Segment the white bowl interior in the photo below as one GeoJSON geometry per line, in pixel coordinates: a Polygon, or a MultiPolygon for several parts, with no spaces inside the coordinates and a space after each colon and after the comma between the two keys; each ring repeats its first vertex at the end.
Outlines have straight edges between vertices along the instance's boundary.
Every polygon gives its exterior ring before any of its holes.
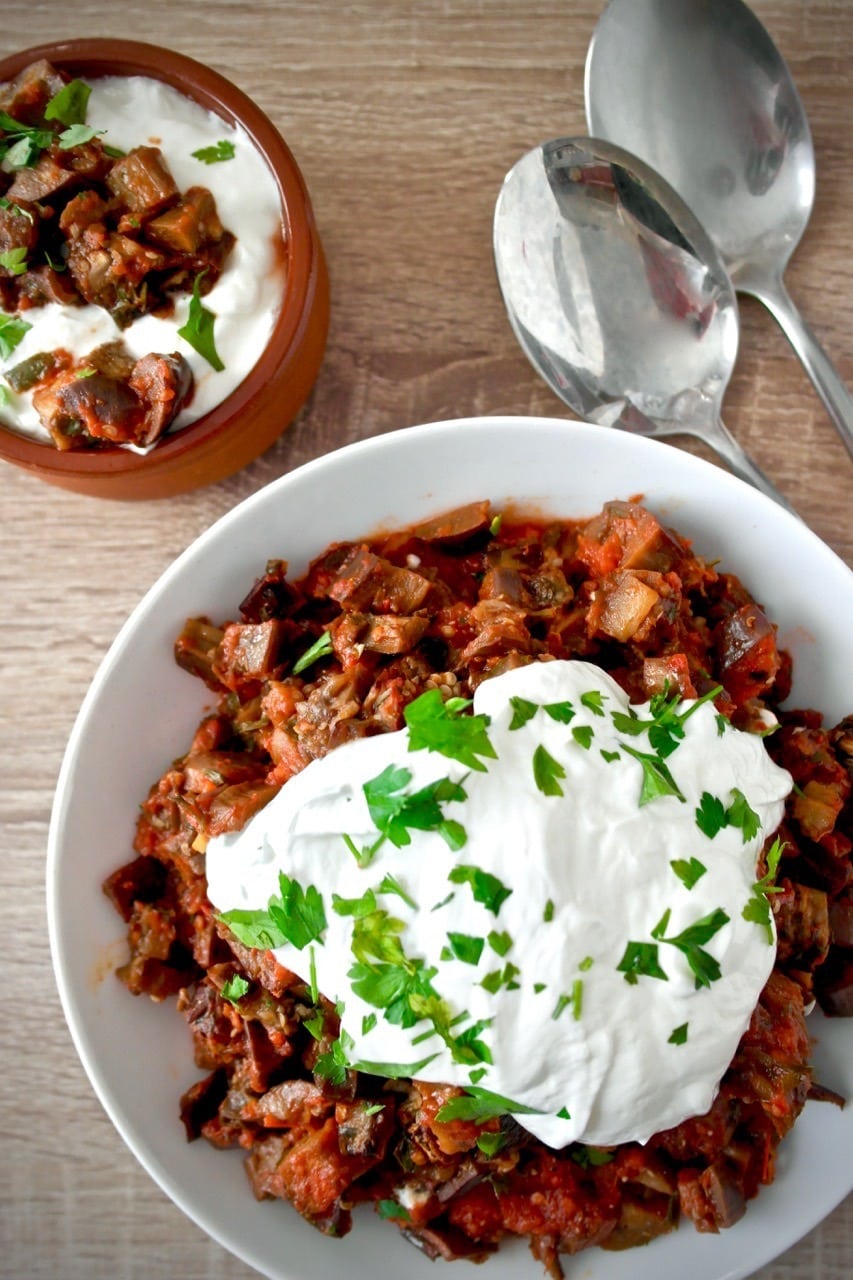
{"type": "MultiPolygon", "coordinates": [[[[853,709],[853,665],[849,660],[849,624],[853,616],[853,573],[798,520],[727,473],[676,449],[604,428],[562,420],[494,417],[423,425],[350,446],[287,475],[245,501],[199,538],[154,585],[118,635],[87,694],[69,742],[59,781],[50,831],[47,876],[49,927],[57,983],[76,1048],[101,1102],[136,1157],[178,1205],[220,1243],[273,1280],[331,1280],[344,1266],[351,1280],[404,1271],[413,1280],[434,1278],[436,1270],[391,1228],[364,1210],[344,1243],[319,1236],[287,1204],[253,1201],[238,1153],[218,1153],[202,1141],[187,1145],[178,1116],[178,1097],[201,1073],[193,1066],[189,1034],[179,1014],[130,997],[110,971],[123,957],[124,926],[99,889],[104,877],[132,856],[131,843],[138,804],[170,760],[183,752],[211,694],[174,665],[171,646],[187,615],[229,618],[270,557],[286,558],[296,574],[330,542],[410,523],[477,497],[566,518],[593,515],[604,501],[638,495],[703,554],[739,575],[779,626],[781,641],[795,653],[794,704],[816,706],[834,721],[853,709]]],[[[646,1249],[613,1254],[590,1250],[572,1268],[589,1280],[730,1280],[748,1274],[801,1237],[853,1187],[853,1111],[812,1102],[781,1150],[777,1180],[754,1201],[738,1227],[711,1238],[686,1227],[646,1249]]],[[[820,1082],[853,1097],[853,1024],[815,1017],[820,1082]]],[[[538,1280],[541,1269],[521,1243],[486,1263],[489,1280],[538,1280]]]]}

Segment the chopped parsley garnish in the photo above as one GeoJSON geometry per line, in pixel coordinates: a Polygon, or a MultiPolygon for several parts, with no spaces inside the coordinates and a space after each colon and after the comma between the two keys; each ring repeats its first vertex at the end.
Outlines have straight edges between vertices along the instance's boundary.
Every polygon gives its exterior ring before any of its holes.
{"type": "Polygon", "coordinates": [[[565,769],[547,750],[543,745],[539,743],[534,751],[532,760],[534,780],[538,789],[546,796],[563,796],[564,792],[558,780],[566,776],[565,769]]]}
{"type": "Polygon", "coordinates": [[[567,1107],[564,1106],[556,1113],[558,1118],[566,1120],[571,1120],[571,1115],[567,1107]]]}
{"type": "Polygon", "coordinates": [[[526,699],[514,695],[508,700],[513,712],[509,727],[510,732],[520,729],[534,717],[538,709],[538,705],[526,699]]]}
{"type": "Polygon", "coordinates": [[[456,697],[444,701],[439,689],[430,689],[408,704],[403,713],[409,732],[409,751],[425,749],[436,752],[458,761],[470,769],[484,773],[487,767],[480,758],[495,759],[496,753],[486,731],[490,719],[484,715],[468,715],[462,713],[471,705],[470,700],[456,697]]]}
{"type": "Polygon", "coordinates": [[[506,1145],[509,1140],[509,1135],[503,1132],[500,1131],[496,1132],[488,1132],[480,1134],[476,1140],[476,1144],[479,1150],[488,1157],[494,1156],[506,1145]]]}
{"type": "Polygon", "coordinates": [[[623,749],[641,764],[643,772],[642,787],[638,803],[641,807],[660,797],[671,795],[685,803],[684,797],[664,760],[655,755],[644,753],[625,745],[623,749]]]}
{"type": "Polygon", "coordinates": [[[600,753],[601,756],[608,764],[620,759],[620,753],[617,751],[611,751],[601,748],[600,753]]]}
{"type": "Polygon", "coordinates": [[[305,1019],[302,1024],[312,1037],[318,1041],[322,1039],[324,1033],[325,1021],[322,1011],[318,1011],[309,1019],[305,1019]]]}
{"type": "Polygon", "coordinates": [[[678,692],[669,698],[667,689],[651,698],[649,705],[652,720],[641,719],[631,707],[627,713],[615,712],[611,715],[614,726],[620,733],[637,736],[647,730],[649,742],[657,756],[665,758],[674,752],[684,736],[684,722],[702,705],[713,700],[723,690],[718,685],[696,700],[683,712],[678,710],[682,700],[678,692]]]}
{"type": "Polygon", "coordinates": [[[557,702],[558,703],[545,704],[543,708],[547,715],[557,723],[568,724],[574,716],[575,712],[571,703],[567,701],[557,702]]]}
{"type": "Polygon", "coordinates": [[[767,895],[782,892],[775,884],[779,861],[785,845],[777,836],[767,853],[766,857],[767,873],[753,884],[751,896],[743,908],[742,915],[743,919],[755,923],[764,928],[769,944],[773,945],[774,937],[771,917],[772,913],[769,900],[767,895]]]}
{"type": "Polygon", "coordinates": [[[410,908],[417,911],[417,904],[407,893],[397,879],[391,873],[386,873],[382,881],[378,887],[377,892],[381,894],[395,894],[401,898],[410,908]]]}
{"type": "Polygon", "coordinates": [[[687,1042],[688,1034],[688,1023],[684,1023],[674,1029],[666,1042],[674,1045],[682,1045],[687,1042]]]}
{"type": "Polygon", "coordinates": [[[221,917],[242,944],[255,948],[274,949],[288,943],[301,950],[311,942],[319,939],[327,924],[322,896],[314,885],[309,885],[306,890],[295,880],[280,871],[279,876],[280,897],[271,897],[266,909],[255,910],[237,909],[223,913],[221,917]]]}
{"type": "Polygon", "coordinates": [[[296,661],[292,669],[292,674],[299,674],[319,659],[332,653],[333,649],[332,637],[330,631],[324,631],[296,661]]]}
{"type": "Polygon", "coordinates": [[[459,864],[450,871],[448,879],[455,884],[469,884],[474,900],[482,904],[497,917],[502,903],[512,894],[512,889],[507,888],[497,877],[471,864],[459,864]]]}
{"type": "Polygon", "coordinates": [[[512,946],[512,938],[506,931],[498,932],[493,930],[488,935],[487,940],[489,945],[494,952],[501,957],[504,957],[512,946]]]}
{"type": "Polygon", "coordinates": [[[310,945],[308,949],[309,953],[309,985],[312,1002],[316,1004],[319,999],[319,992],[316,968],[316,958],[314,945],[310,945]]]}
{"type": "Polygon", "coordinates": [[[729,805],[725,806],[720,798],[706,791],[702,793],[700,804],[695,811],[696,824],[705,835],[712,839],[722,830],[727,827],[733,827],[741,830],[743,843],[747,843],[757,835],[760,828],[760,819],[758,814],[752,809],[743,793],[737,787],[731,790],[732,799],[729,805]]]}
{"type": "Polygon", "coordinates": [[[339,1038],[334,1041],[327,1052],[318,1056],[313,1069],[315,1074],[329,1081],[332,1085],[341,1086],[346,1082],[347,1072],[351,1065],[348,1060],[348,1054],[354,1043],[351,1037],[342,1029],[339,1038]]]}
{"type": "Polygon", "coordinates": [[[235,1004],[248,993],[250,983],[241,975],[235,974],[226,980],[221,989],[221,995],[231,1003],[235,1004]]]}
{"type": "Polygon", "coordinates": [[[380,1113],[385,1109],[385,1104],[378,1103],[374,1103],[364,1108],[363,1114],[367,1117],[380,1113]]]}
{"type": "Polygon", "coordinates": [[[0,312],[0,358],[5,359],[11,355],[32,326],[28,323],[15,316],[0,312]]]}
{"type": "Polygon", "coordinates": [[[182,338],[218,372],[224,370],[225,366],[217,352],[214,336],[214,326],[217,315],[201,303],[200,283],[205,272],[201,271],[195,278],[186,323],[177,330],[178,335],[182,338]]]}
{"type": "Polygon", "coordinates": [[[547,989],[547,984],[541,982],[537,982],[533,984],[533,989],[535,994],[539,994],[543,991],[547,989]]]}
{"type": "Polygon", "coordinates": [[[27,269],[27,265],[26,260],[28,251],[26,247],[19,246],[0,253],[0,267],[5,268],[11,275],[16,276],[24,274],[27,269]]]}
{"type": "Polygon", "coordinates": [[[603,705],[604,696],[599,690],[590,690],[580,695],[580,700],[582,704],[595,715],[603,717],[605,713],[603,705]]]}
{"type": "Polygon", "coordinates": [[[52,97],[45,108],[44,115],[45,120],[56,120],[67,126],[71,126],[85,123],[87,108],[92,88],[81,79],[73,79],[52,97]]]}
{"type": "Polygon", "coordinates": [[[35,222],[33,213],[25,209],[18,204],[11,201],[5,196],[0,196],[0,209],[6,210],[16,216],[24,218],[31,223],[35,222]]]}
{"type": "Polygon", "coordinates": [[[502,526],[503,516],[499,513],[492,518],[489,527],[489,533],[492,538],[496,538],[498,535],[502,526]]]}
{"type": "Polygon", "coordinates": [[[469,1086],[463,1095],[451,1099],[440,1108],[435,1117],[441,1123],[447,1123],[454,1120],[464,1120],[479,1123],[508,1114],[542,1114],[537,1109],[521,1104],[503,1096],[486,1090],[480,1087],[469,1086]]]}
{"type": "Polygon", "coordinates": [[[380,1217],[387,1219],[397,1219],[405,1221],[411,1221],[411,1215],[407,1209],[396,1201],[391,1199],[381,1199],[376,1202],[377,1211],[380,1217]]]}
{"type": "Polygon", "coordinates": [[[640,976],[644,976],[668,981],[668,976],[660,966],[657,943],[652,943],[629,941],[626,946],[625,951],[617,967],[617,971],[622,972],[626,982],[632,985],[636,985],[640,976]]]}
{"type": "Polygon", "coordinates": [[[371,1013],[364,1016],[362,1020],[362,1035],[365,1036],[374,1029],[377,1023],[377,1017],[375,1013],[371,1013]]]}
{"type": "Polygon", "coordinates": [[[578,968],[583,972],[588,971],[594,963],[594,959],[591,955],[587,955],[580,961],[578,968]]]}
{"type": "Polygon", "coordinates": [[[571,1159],[583,1168],[604,1166],[612,1161],[615,1153],[603,1148],[599,1147],[576,1144],[570,1152],[571,1159]]]}
{"type": "Polygon", "coordinates": [[[448,932],[447,936],[453,956],[465,963],[472,965],[478,964],[485,945],[485,938],[454,932],[448,932]]]}
{"type": "Polygon", "coordinates": [[[504,986],[508,991],[519,990],[520,986],[517,979],[520,975],[520,969],[510,961],[503,968],[491,972],[483,978],[480,985],[491,994],[495,994],[504,986]]]}
{"type": "Polygon", "coordinates": [[[219,140],[214,144],[199,149],[191,153],[192,157],[207,165],[226,161],[234,158],[236,153],[234,143],[229,140],[219,140]]]}
{"type": "Polygon", "coordinates": [[[718,961],[704,949],[704,945],[731,919],[722,908],[717,908],[683,930],[676,937],[668,938],[664,935],[670,919],[671,911],[668,907],[658,924],[651,931],[653,938],[676,948],[681,951],[694,975],[696,988],[709,985],[721,977],[721,970],[718,961]]]}
{"type": "Polygon", "coordinates": [[[91,141],[97,134],[96,130],[82,123],[74,123],[59,135],[59,149],[68,150],[91,141]]]}
{"type": "Polygon", "coordinates": [[[575,726],[571,732],[575,742],[585,750],[589,750],[592,745],[594,737],[594,731],[592,726],[575,726]]]}
{"type": "Polygon", "coordinates": [[[555,908],[552,900],[548,899],[543,910],[543,921],[549,923],[553,920],[555,908]]]}
{"type": "Polygon", "coordinates": [[[369,915],[377,910],[375,895],[373,889],[369,889],[360,898],[346,899],[334,892],[332,896],[332,908],[337,915],[344,916],[363,917],[369,915]]]}
{"type": "Polygon", "coordinates": [[[355,855],[360,866],[367,866],[386,838],[398,848],[411,844],[410,830],[437,831],[454,852],[464,846],[468,836],[461,824],[444,816],[441,805],[466,799],[467,795],[462,785],[447,778],[439,779],[411,794],[404,790],[413,777],[410,770],[390,764],[376,777],[363,784],[363,790],[371,818],[380,833],[379,840],[359,851],[350,837],[344,835],[344,840],[355,855]]]}
{"type": "Polygon", "coordinates": [[[715,717],[718,736],[722,737],[730,726],[730,722],[726,716],[718,712],[715,717]]]}
{"type": "Polygon", "coordinates": [[[566,1008],[572,1004],[572,995],[562,994],[559,998],[551,1016],[554,1021],[558,1020],[566,1008]]]}
{"type": "Polygon", "coordinates": [[[436,1058],[437,1054],[432,1054],[414,1063],[407,1063],[377,1062],[361,1060],[350,1064],[353,1070],[388,1079],[416,1078],[419,1072],[436,1058]]]}
{"type": "Polygon", "coordinates": [[[684,885],[686,889],[691,890],[702,876],[707,873],[707,868],[699,859],[692,857],[688,860],[678,859],[670,861],[670,865],[676,875],[684,885]]]}

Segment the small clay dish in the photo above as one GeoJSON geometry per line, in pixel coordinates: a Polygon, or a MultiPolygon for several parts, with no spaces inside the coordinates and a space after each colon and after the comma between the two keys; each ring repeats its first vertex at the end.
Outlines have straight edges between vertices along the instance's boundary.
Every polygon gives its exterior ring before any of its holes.
{"type": "Polygon", "coordinates": [[[283,296],[268,342],[240,383],[219,403],[195,420],[164,435],[147,454],[120,447],[63,450],[0,424],[0,457],[55,485],[92,496],[134,500],[171,496],[216,482],[238,471],[269,447],[294,418],[314,384],[324,354],[329,318],[329,290],[327,270],[306,185],[289,147],[263,111],[225,77],[187,56],[141,42],[92,38],[46,44],[17,53],[0,61],[0,82],[10,81],[29,65],[43,58],[68,75],[90,82],[108,76],[143,76],[162,81],[231,125],[241,127],[266,162],[280,194],[281,216],[280,272],[283,296]]]}

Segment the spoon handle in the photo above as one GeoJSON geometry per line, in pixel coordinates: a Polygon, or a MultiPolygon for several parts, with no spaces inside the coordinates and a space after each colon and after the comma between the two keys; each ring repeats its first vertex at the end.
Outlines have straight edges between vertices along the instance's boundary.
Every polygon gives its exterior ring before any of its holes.
{"type": "Polygon", "coordinates": [[[776,488],[772,482],[749,456],[718,417],[715,422],[706,424],[701,433],[697,433],[728,465],[729,469],[739,478],[747,482],[772,499],[799,519],[801,518],[784,496],[776,488]]]}
{"type": "Polygon", "coordinates": [[[748,291],[754,294],[768,309],[777,321],[797,354],[849,452],[853,458],[853,396],[842,381],[829,358],[816,337],[804,320],[787,291],[781,277],[749,287],[748,291]]]}

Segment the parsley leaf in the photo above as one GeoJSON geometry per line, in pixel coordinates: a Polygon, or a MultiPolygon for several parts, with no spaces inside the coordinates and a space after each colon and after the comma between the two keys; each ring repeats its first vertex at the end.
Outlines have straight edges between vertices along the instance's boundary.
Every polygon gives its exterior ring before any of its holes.
{"type": "Polygon", "coordinates": [[[636,985],[640,976],[645,976],[668,981],[668,976],[659,964],[657,943],[652,943],[629,941],[626,945],[625,951],[617,967],[617,971],[622,972],[626,982],[632,985],[636,985]]]}
{"type": "Polygon", "coordinates": [[[657,756],[639,751],[625,744],[623,749],[641,763],[643,774],[643,779],[640,797],[638,802],[640,807],[660,797],[671,795],[685,803],[685,799],[665,762],[657,756]]]}
{"type": "Polygon", "coordinates": [[[505,956],[512,945],[512,939],[508,932],[504,932],[491,931],[488,935],[487,941],[492,950],[501,957],[505,956]]]}
{"type": "Polygon", "coordinates": [[[479,1135],[476,1141],[476,1145],[481,1152],[488,1157],[494,1156],[506,1145],[509,1140],[509,1135],[501,1131],[496,1132],[485,1132],[479,1135]]]}
{"type": "Polygon", "coordinates": [[[782,892],[775,884],[779,861],[785,845],[777,836],[766,855],[767,872],[753,885],[752,895],[742,910],[742,918],[764,928],[769,944],[773,946],[774,936],[771,916],[772,912],[767,895],[782,892]]]}
{"type": "Polygon", "coordinates": [[[392,1199],[381,1199],[376,1202],[377,1211],[380,1217],[387,1219],[396,1219],[404,1221],[411,1221],[411,1216],[409,1212],[403,1205],[392,1199]]]}
{"type": "Polygon", "coordinates": [[[10,356],[32,326],[28,323],[15,316],[0,312],[0,358],[4,359],[10,356]]]}
{"type": "Polygon", "coordinates": [[[553,901],[554,900],[548,899],[543,910],[543,921],[549,923],[553,920],[555,908],[553,901]]]}
{"type": "Polygon", "coordinates": [[[409,1078],[416,1078],[419,1071],[433,1061],[438,1054],[432,1054],[414,1063],[406,1064],[385,1062],[359,1061],[351,1064],[354,1070],[368,1074],[390,1079],[409,1078]]]}
{"type": "Polygon", "coordinates": [[[28,251],[26,247],[19,246],[0,253],[0,267],[4,268],[13,276],[18,276],[24,274],[27,269],[26,259],[28,251]]]}
{"type": "Polygon", "coordinates": [[[288,942],[300,950],[311,942],[319,939],[327,924],[322,896],[312,884],[306,890],[295,880],[280,871],[279,876],[280,897],[272,896],[266,909],[256,910],[237,909],[224,913],[220,917],[243,944],[255,948],[275,949],[288,942]]]}
{"type": "Polygon", "coordinates": [[[341,1030],[340,1037],[334,1041],[327,1052],[318,1056],[314,1064],[313,1073],[329,1081],[332,1085],[341,1086],[347,1081],[347,1071],[351,1065],[348,1060],[348,1053],[353,1045],[352,1039],[345,1031],[341,1030]]]}
{"type": "Polygon", "coordinates": [[[75,123],[59,134],[59,150],[70,150],[77,146],[91,141],[97,134],[96,130],[82,123],[75,123]]]}
{"type": "Polygon", "coordinates": [[[706,873],[707,869],[697,858],[692,857],[688,860],[671,860],[670,865],[676,875],[682,882],[687,890],[691,890],[702,876],[706,873]]]}
{"type": "Polygon", "coordinates": [[[403,713],[409,732],[409,751],[424,749],[437,752],[460,762],[475,771],[486,771],[486,766],[479,757],[496,758],[496,752],[486,732],[489,721],[488,716],[462,714],[471,704],[467,699],[451,698],[446,703],[438,689],[430,689],[408,704],[403,713]]]}
{"type": "Polygon", "coordinates": [[[225,367],[216,349],[213,331],[216,315],[201,303],[200,283],[205,272],[201,271],[195,278],[187,319],[184,325],[177,330],[178,335],[182,338],[207,361],[216,372],[223,371],[225,367]]]}
{"type": "Polygon", "coordinates": [[[463,1095],[452,1098],[439,1109],[435,1118],[441,1123],[447,1123],[454,1120],[468,1120],[478,1123],[508,1114],[541,1114],[540,1111],[479,1087],[469,1086],[463,1095]]]}
{"type": "Polygon", "coordinates": [[[704,949],[704,945],[731,919],[721,907],[716,909],[682,930],[679,934],[671,938],[664,937],[670,916],[670,909],[666,910],[662,918],[652,931],[652,937],[680,950],[685,957],[696,981],[696,988],[709,986],[721,977],[721,970],[718,961],[704,949]]]}
{"type": "Polygon", "coordinates": [[[412,775],[410,770],[390,764],[378,775],[362,785],[371,818],[382,836],[388,838],[398,849],[411,843],[410,829],[438,832],[452,850],[456,851],[466,844],[467,834],[460,823],[445,818],[441,808],[441,804],[467,799],[463,786],[447,778],[439,779],[410,794],[403,790],[411,780],[412,775]]]}
{"type": "Polygon", "coordinates": [[[376,891],[381,894],[395,894],[401,898],[411,909],[417,910],[417,904],[405,890],[396,878],[391,873],[386,873],[376,891]]]}
{"type": "Polygon", "coordinates": [[[469,884],[475,901],[480,903],[497,917],[502,903],[513,893],[497,877],[471,864],[459,864],[449,872],[449,879],[453,884],[469,884]]]}
{"type": "Polygon", "coordinates": [[[485,938],[454,932],[448,932],[447,936],[453,955],[459,960],[472,965],[478,964],[485,945],[485,938]]]}
{"type": "Polygon", "coordinates": [[[589,750],[592,744],[594,736],[594,732],[591,726],[581,725],[583,726],[577,726],[572,729],[572,736],[575,742],[585,750],[589,750]]]}
{"type": "Polygon", "coordinates": [[[747,843],[757,835],[760,828],[760,820],[758,815],[750,806],[742,792],[735,787],[732,791],[733,800],[726,810],[726,814],[729,824],[741,830],[743,843],[747,843]]]}
{"type": "Polygon", "coordinates": [[[688,1035],[688,1023],[684,1023],[674,1029],[666,1042],[674,1045],[681,1045],[686,1043],[688,1035]]]}
{"type": "Polygon", "coordinates": [[[235,157],[235,144],[229,140],[219,140],[214,144],[191,152],[192,157],[207,165],[229,160],[235,157]]]}
{"type": "Polygon", "coordinates": [[[604,716],[603,700],[606,695],[597,690],[591,690],[581,694],[580,699],[581,703],[596,716],[604,716]]]}
{"type": "Polygon", "coordinates": [[[491,994],[497,993],[502,987],[506,987],[507,991],[520,990],[520,985],[516,980],[520,975],[520,969],[511,962],[507,962],[503,969],[492,971],[483,978],[480,985],[491,994]]]}
{"type": "Polygon", "coordinates": [[[575,713],[574,708],[569,701],[564,701],[556,703],[545,704],[543,709],[549,717],[558,723],[568,724],[574,716],[575,713]]]}
{"type": "Polygon", "coordinates": [[[531,720],[535,715],[538,709],[537,704],[517,696],[509,698],[509,703],[513,710],[513,714],[509,726],[510,731],[518,730],[531,720]]]}
{"type": "Polygon", "coordinates": [[[71,126],[85,123],[87,108],[92,88],[81,79],[73,79],[55,94],[47,104],[44,113],[45,120],[56,120],[67,126],[71,126]]]}
{"type": "Polygon", "coordinates": [[[245,978],[238,974],[234,974],[233,976],[226,980],[221,989],[221,996],[235,1005],[241,998],[247,994],[250,984],[245,978]]]}
{"type": "Polygon", "coordinates": [[[564,792],[558,780],[566,776],[565,770],[561,764],[553,758],[543,745],[539,743],[534,751],[532,760],[534,780],[538,789],[546,796],[563,796],[564,792]]]}
{"type": "Polygon", "coordinates": [[[362,1035],[365,1036],[377,1026],[377,1016],[373,1013],[371,1013],[362,1017],[362,1035]]]}
{"type": "Polygon", "coordinates": [[[600,1147],[577,1144],[570,1152],[571,1159],[583,1168],[604,1166],[613,1160],[615,1153],[600,1147]]]}
{"type": "Polygon", "coordinates": [[[728,820],[725,806],[721,800],[707,791],[703,791],[700,803],[695,810],[695,819],[697,827],[711,840],[721,830],[728,825],[728,820]]]}
{"type": "Polygon", "coordinates": [[[296,661],[292,669],[292,674],[299,674],[319,659],[332,653],[333,649],[332,637],[330,631],[324,631],[296,661]]]}

